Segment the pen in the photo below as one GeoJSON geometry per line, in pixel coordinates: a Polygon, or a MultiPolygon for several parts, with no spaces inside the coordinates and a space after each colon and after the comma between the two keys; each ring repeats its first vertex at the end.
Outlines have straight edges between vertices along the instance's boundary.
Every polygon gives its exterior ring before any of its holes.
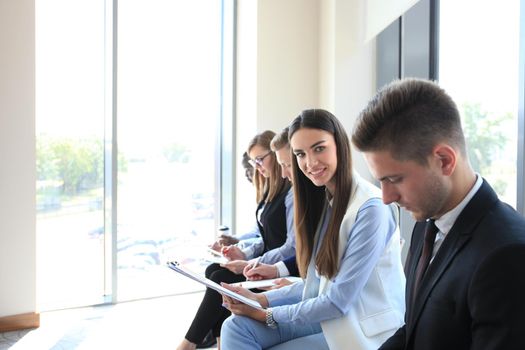
{"type": "Polygon", "coordinates": [[[258,257],[257,257],[250,270],[252,270],[256,268],[261,258],[261,256],[260,256],[258,257]]]}

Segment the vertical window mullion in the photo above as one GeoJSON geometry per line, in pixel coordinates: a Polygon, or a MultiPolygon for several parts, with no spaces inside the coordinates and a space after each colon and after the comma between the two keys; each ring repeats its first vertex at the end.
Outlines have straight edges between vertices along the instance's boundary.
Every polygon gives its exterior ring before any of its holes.
{"type": "Polygon", "coordinates": [[[105,115],[104,165],[105,169],[104,188],[105,208],[104,206],[105,229],[105,238],[104,242],[105,252],[105,298],[107,302],[117,303],[117,203],[117,170],[118,168],[117,131],[117,48],[118,0],[106,0],[105,27],[105,115]]]}
{"type": "Polygon", "coordinates": [[[523,215],[525,215],[525,0],[520,0],[520,46],[519,73],[518,116],[518,132],[517,171],[517,210],[523,215]]]}

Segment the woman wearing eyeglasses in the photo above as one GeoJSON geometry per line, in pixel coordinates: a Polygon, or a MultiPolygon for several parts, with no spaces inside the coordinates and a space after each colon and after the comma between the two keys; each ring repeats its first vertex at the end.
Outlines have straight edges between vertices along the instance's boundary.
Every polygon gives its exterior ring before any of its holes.
{"type": "MultiPolygon", "coordinates": [[[[258,239],[251,239],[249,244],[243,245],[243,241],[236,245],[232,245],[222,248],[223,254],[231,261],[224,265],[212,264],[207,268],[205,273],[206,277],[218,283],[232,283],[244,281],[243,268],[257,257],[261,256],[260,261],[266,263],[274,263],[285,259],[295,254],[295,236],[293,228],[293,195],[288,177],[281,176],[281,171],[274,152],[270,149],[270,144],[275,133],[271,131],[264,131],[253,138],[250,142],[247,150],[249,161],[256,170],[253,181],[256,191],[256,197],[258,204],[256,212],[256,227],[255,231],[241,236],[240,239],[259,235],[258,239]]],[[[218,338],[223,321],[230,315],[229,311],[222,306],[222,296],[214,290],[207,288],[204,297],[184,340],[178,345],[177,350],[188,350],[211,346],[209,342],[203,343],[204,337],[208,338],[210,330],[214,338],[218,338]]]]}

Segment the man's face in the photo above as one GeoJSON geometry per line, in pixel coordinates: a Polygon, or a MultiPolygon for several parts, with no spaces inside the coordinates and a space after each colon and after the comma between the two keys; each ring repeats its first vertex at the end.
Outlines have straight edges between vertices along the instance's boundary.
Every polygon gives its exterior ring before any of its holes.
{"type": "Polygon", "coordinates": [[[445,205],[450,192],[450,187],[446,177],[442,174],[441,169],[437,162],[430,161],[428,165],[422,165],[414,161],[400,161],[393,159],[388,151],[379,151],[375,152],[365,152],[364,155],[372,174],[381,184],[383,202],[387,204],[395,202],[400,206],[411,212],[416,221],[422,221],[428,218],[435,217],[440,217],[444,212],[445,205]]]}

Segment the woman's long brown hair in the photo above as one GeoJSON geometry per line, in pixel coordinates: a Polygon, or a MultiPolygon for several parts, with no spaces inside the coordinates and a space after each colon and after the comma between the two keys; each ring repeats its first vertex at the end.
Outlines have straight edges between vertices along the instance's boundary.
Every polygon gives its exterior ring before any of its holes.
{"type": "MultiPolygon", "coordinates": [[[[326,131],[332,134],[335,140],[337,156],[337,168],[334,175],[336,190],[333,194],[332,214],[329,220],[326,233],[319,247],[315,262],[319,274],[331,278],[337,274],[339,267],[339,257],[338,251],[340,227],[348,206],[351,194],[352,180],[352,165],[349,139],[342,125],[334,115],[327,111],[320,109],[310,109],[302,112],[291,124],[289,128],[289,138],[291,142],[295,132],[302,128],[318,129],[326,131]]],[[[296,157],[292,156],[292,166],[294,182],[294,213],[297,261],[301,277],[305,278],[309,263],[313,253],[314,235],[320,229],[322,212],[327,200],[324,186],[320,187],[314,185],[303,173],[299,167],[296,157]]]]}
{"type": "Polygon", "coordinates": [[[248,146],[247,150],[248,154],[252,148],[257,145],[267,150],[267,152],[272,152],[268,156],[272,161],[272,165],[270,169],[270,177],[264,178],[255,168],[254,179],[253,183],[256,189],[256,198],[258,203],[264,199],[265,193],[266,195],[265,201],[269,202],[271,201],[284,190],[288,188],[289,184],[288,180],[281,177],[280,166],[276,159],[275,153],[271,151],[270,144],[275,134],[272,130],[267,130],[253,137],[248,146]]]}

